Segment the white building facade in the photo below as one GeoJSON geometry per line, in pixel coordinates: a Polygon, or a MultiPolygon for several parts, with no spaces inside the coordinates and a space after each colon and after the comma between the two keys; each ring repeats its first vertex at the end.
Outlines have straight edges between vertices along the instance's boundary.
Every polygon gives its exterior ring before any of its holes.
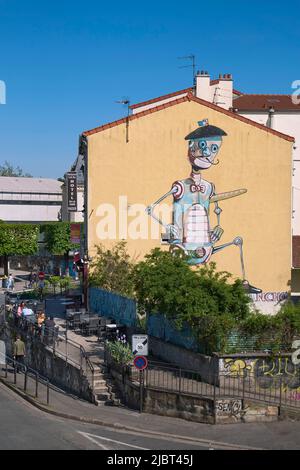
{"type": "Polygon", "coordinates": [[[10,223],[35,223],[52,222],[61,220],[62,192],[61,187],[62,183],[54,179],[17,177],[0,177],[0,220],[10,223]]]}

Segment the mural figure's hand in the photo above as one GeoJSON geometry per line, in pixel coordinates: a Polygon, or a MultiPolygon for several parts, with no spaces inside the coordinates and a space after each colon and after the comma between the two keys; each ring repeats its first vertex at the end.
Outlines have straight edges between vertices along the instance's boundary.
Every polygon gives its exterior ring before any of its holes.
{"type": "Polygon", "coordinates": [[[213,243],[219,241],[221,238],[224,232],[224,231],[218,224],[213,230],[211,233],[211,240],[213,243]]]}
{"type": "Polygon", "coordinates": [[[168,227],[168,232],[172,241],[175,240],[180,240],[180,235],[178,226],[171,224],[170,224],[166,227],[168,227]]]}

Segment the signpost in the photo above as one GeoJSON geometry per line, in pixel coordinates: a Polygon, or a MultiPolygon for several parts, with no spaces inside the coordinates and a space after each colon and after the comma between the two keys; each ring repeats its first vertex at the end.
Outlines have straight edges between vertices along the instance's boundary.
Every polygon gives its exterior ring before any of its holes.
{"type": "Polygon", "coordinates": [[[148,356],[148,335],[133,335],[132,338],[132,351],[133,355],[146,356],[148,356]]]}
{"type": "Polygon", "coordinates": [[[136,356],[133,361],[135,366],[138,370],[142,371],[147,368],[148,364],[148,361],[146,357],[142,356],[136,356]]]}
{"type": "Polygon", "coordinates": [[[136,356],[133,361],[135,366],[139,371],[139,375],[140,395],[140,413],[142,413],[143,409],[143,398],[144,378],[144,371],[147,367],[148,365],[148,361],[146,357],[142,356],[136,356]]]}

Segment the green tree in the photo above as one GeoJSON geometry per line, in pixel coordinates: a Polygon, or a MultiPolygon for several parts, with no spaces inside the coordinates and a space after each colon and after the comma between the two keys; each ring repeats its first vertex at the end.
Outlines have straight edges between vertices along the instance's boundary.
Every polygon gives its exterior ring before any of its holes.
{"type": "Polygon", "coordinates": [[[37,253],[38,249],[38,241],[39,229],[38,225],[28,224],[8,224],[2,222],[0,225],[0,254],[3,258],[4,266],[4,274],[8,276],[8,262],[9,256],[16,255],[32,255],[37,253]]]}
{"type": "Polygon", "coordinates": [[[126,250],[126,241],[122,241],[117,243],[110,249],[107,250],[101,245],[96,246],[97,252],[91,265],[91,273],[89,279],[90,286],[100,287],[107,290],[116,292],[127,297],[134,297],[134,287],[133,276],[134,262],[130,257],[126,250]]]}
{"type": "Polygon", "coordinates": [[[50,276],[49,278],[49,282],[51,285],[53,289],[54,294],[56,294],[56,287],[60,284],[61,278],[58,276],[50,276]]]}
{"type": "Polygon", "coordinates": [[[217,273],[215,264],[191,270],[186,258],[180,254],[172,254],[156,248],[146,255],[145,260],[137,264],[134,270],[134,276],[135,292],[140,310],[146,313],[158,313],[163,314],[179,329],[188,323],[196,339],[207,345],[207,352],[219,350],[223,348],[228,334],[236,323],[246,317],[249,313],[249,299],[243,288],[241,281],[229,282],[230,274],[225,272],[217,273]]]}
{"type": "Polygon", "coordinates": [[[5,161],[3,165],[0,165],[0,176],[13,177],[32,177],[32,175],[27,173],[24,173],[22,169],[19,167],[18,166],[15,168],[7,161],[5,161]]]}
{"type": "Polygon", "coordinates": [[[45,239],[46,247],[47,251],[54,255],[63,255],[65,258],[65,263],[68,267],[69,257],[69,251],[78,249],[79,245],[71,243],[71,231],[69,222],[55,222],[53,223],[45,224],[41,226],[41,230],[45,235],[45,239]]]}

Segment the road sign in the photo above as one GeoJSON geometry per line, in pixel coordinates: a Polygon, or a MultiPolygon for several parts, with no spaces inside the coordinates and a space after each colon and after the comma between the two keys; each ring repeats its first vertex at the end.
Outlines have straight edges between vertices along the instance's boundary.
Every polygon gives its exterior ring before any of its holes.
{"type": "Polygon", "coordinates": [[[138,355],[147,356],[148,354],[148,335],[133,335],[132,338],[132,351],[134,355],[138,355]]]}
{"type": "Polygon", "coordinates": [[[38,276],[40,280],[44,280],[45,278],[45,273],[41,271],[41,272],[38,273],[38,276]]]}
{"type": "Polygon", "coordinates": [[[148,361],[146,357],[142,356],[136,356],[133,361],[136,368],[142,371],[142,370],[146,369],[148,365],[148,361]]]}

